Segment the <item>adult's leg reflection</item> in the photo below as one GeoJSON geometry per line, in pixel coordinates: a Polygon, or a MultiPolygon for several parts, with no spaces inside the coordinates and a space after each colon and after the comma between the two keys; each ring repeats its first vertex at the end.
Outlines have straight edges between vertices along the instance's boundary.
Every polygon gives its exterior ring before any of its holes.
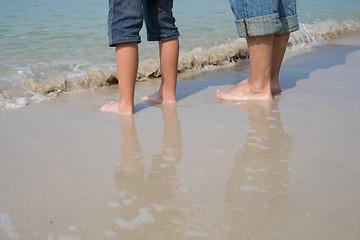
{"type": "Polygon", "coordinates": [[[276,232],[281,231],[282,221],[284,221],[283,215],[286,211],[290,196],[286,193],[290,181],[288,171],[288,167],[291,150],[293,144],[292,137],[284,129],[280,117],[277,99],[272,102],[246,102],[235,105],[249,113],[249,124],[247,128],[247,135],[246,142],[235,157],[232,172],[228,181],[226,192],[226,198],[225,215],[232,231],[227,232],[231,236],[240,236],[251,239],[258,239],[262,236],[275,236],[276,232]]]}

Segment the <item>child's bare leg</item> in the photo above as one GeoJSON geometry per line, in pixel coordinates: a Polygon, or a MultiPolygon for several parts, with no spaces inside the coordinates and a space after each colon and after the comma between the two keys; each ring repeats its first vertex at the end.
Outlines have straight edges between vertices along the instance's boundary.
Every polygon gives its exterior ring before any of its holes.
{"type": "Polygon", "coordinates": [[[245,80],[234,86],[222,90],[218,90],[216,94],[217,98],[225,100],[263,100],[268,101],[272,100],[272,97],[270,84],[272,64],[273,46],[274,35],[267,35],[265,36],[251,37],[247,38],[247,42],[249,50],[250,60],[250,75],[249,79],[245,80]]]}
{"type": "Polygon", "coordinates": [[[274,36],[273,52],[272,61],[271,82],[271,89],[272,93],[276,94],[281,92],[281,88],[279,80],[279,76],[280,70],[288,41],[290,34],[286,33],[287,34],[275,35],[274,36]]]}
{"type": "Polygon", "coordinates": [[[141,98],[144,100],[148,100],[157,102],[168,103],[176,103],[176,95],[177,75],[178,65],[179,47],[179,43],[178,38],[164,41],[159,41],[159,47],[160,61],[162,73],[161,82],[158,92],[148,96],[141,98]]]}
{"type": "Polygon", "coordinates": [[[162,78],[161,85],[158,92],[162,93],[162,99],[164,103],[176,103],[176,96],[177,74],[178,68],[179,46],[179,42],[178,38],[170,40],[164,41],[160,41],[159,44],[160,59],[162,72],[162,78]]]}
{"type": "Polygon", "coordinates": [[[117,114],[128,115],[133,115],[133,107],[135,84],[136,79],[138,64],[138,42],[128,42],[126,43],[121,43],[116,45],[116,58],[118,77],[118,83],[120,95],[120,101],[118,102],[113,101],[107,104],[100,108],[101,111],[107,111],[112,112],[117,114]]]}

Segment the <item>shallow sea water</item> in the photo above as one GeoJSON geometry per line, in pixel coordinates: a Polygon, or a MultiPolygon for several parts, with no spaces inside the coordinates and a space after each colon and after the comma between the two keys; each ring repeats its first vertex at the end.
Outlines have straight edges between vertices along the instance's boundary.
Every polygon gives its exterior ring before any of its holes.
{"type": "MultiPolygon", "coordinates": [[[[56,2],[40,0],[24,0],[8,3],[1,0],[0,17],[0,47],[2,51],[0,58],[0,107],[10,108],[23,107],[32,102],[41,102],[45,100],[55,98],[59,93],[86,88],[96,88],[109,85],[109,79],[112,75],[116,75],[115,68],[114,49],[107,47],[107,22],[108,1],[85,0],[56,2]]],[[[246,57],[246,46],[244,42],[237,39],[233,18],[228,1],[220,1],[214,0],[204,1],[176,0],[174,4],[174,12],[181,35],[181,56],[179,68],[180,72],[215,68],[219,65],[228,64],[239,58],[246,57]]],[[[302,31],[293,34],[291,41],[293,49],[299,50],[316,46],[323,46],[327,39],[349,34],[358,34],[360,31],[359,0],[335,1],[313,1],[307,0],[298,2],[298,13],[302,31]]],[[[141,32],[143,42],[139,45],[141,66],[139,70],[138,80],[146,80],[159,76],[160,70],[157,57],[158,53],[157,43],[146,41],[146,33],[144,28],[141,32]]]]}

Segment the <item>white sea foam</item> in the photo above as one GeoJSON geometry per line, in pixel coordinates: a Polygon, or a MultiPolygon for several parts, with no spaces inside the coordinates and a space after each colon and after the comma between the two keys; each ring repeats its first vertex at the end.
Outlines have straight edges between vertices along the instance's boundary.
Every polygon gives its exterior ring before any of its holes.
{"type": "Polygon", "coordinates": [[[186,185],[183,185],[179,186],[179,188],[182,192],[187,193],[190,191],[190,187],[186,185]]]}
{"type": "Polygon", "coordinates": [[[129,206],[133,204],[133,200],[131,199],[126,199],[121,202],[126,206],[129,206]]]}
{"type": "Polygon", "coordinates": [[[185,177],[180,177],[179,180],[181,182],[186,182],[187,180],[187,178],[185,177]]]}
{"type": "Polygon", "coordinates": [[[221,149],[218,148],[213,150],[215,153],[225,153],[227,152],[223,149],[221,149]]]}
{"type": "Polygon", "coordinates": [[[202,169],[198,169],[197,172],[200,176],[204,175],[206,172],[206,171],[202,169]]]}
{"type": "Polygon", "coordinates": [[[249,135],[248,139],[253,139],[258,141],[261,142],[263,141],[263,138],[262,137],[250,136],[249,135]]]}
{"type": "Polygon", "coordinates": [[[123,192],[119,192],[117,195],[122,198],[126,196],[126,191],[121,191],[123,192]]]}
{"type": "Polygon", "coordinates": [[[265,192],[267,191],[256,186],[246,185],[242,185],[240,188],[240,190],[247,191],[254,191],[265,192]]]}
{"type": "Polygon", "coordinates": [[[69,230],[74,231],[78,230],[77,229],[77,226],[75,225],[69,225],[69,230]]]}
{"type": "Polygon", "coordinates": [[[251,167],[250,167],[246,167],[246,169],[245,170],[250,173],[263,172],[265,172],[269,170],[265,168],[256,169],[251,167]]]}
{"type": "Polygon", "coordinates": [[[157,204],[153,204],[153,206],[157,211],[161,211],[165,210],[165,207],[162,205],[157,204]]]}
{"type": "Polygon", "coordinates": [[[182,222],[183,221],[179,219],[175,219],[174,218],[173,223],[177,224],[181,224],[182,222]]]}
{"type": "Polygon", "coordinates": [[[184,231],[185,234],[192,237],[207,237],[210,235],[208,234],[207,233],[192,229],[188,229],[184,231]]]}
{"type": "Polygon", "coordinates": [[[340,38],[347,35],[354,34],[360,34],[360,23],[354,22],[336,23],[338,22],[327,21],[329,22],[321,22],[314,24],[300,24],[300,30],[291,34],[289,41],[289,48],[292,50],[300,51],[298,50],[308,49],[325,45],[327,40],[335,39],[340,38]]]}
{"type": "Polygon", "coordinates": [[[12,225],[11,218],[10,220],[9,214],[5,213],[0,213],[0,221],[2,229],[4,230],[9,238],[15,239],[19,238],[20,234],[19,233],[14,231],[14,227],[12,225]]]}
{"type": "Polygon", "coordinates": [[[106,237],[111,237],[115,235],[115,232],[113,231],[107,231],[105,234],[106,237]]]}
{"type": "Polygon", "coordinates": [[[248,166],[245,170],[248,172],[252,173],[256,173],[258,171],[256,169],[249,167],[248,166]]]}
{"type": "MultiPolygon", "coordinates": [[[[65,75],[45,79],[47,74],[40,72],[36,72],[38,67],[23,67],[17,71],[17,75],[18,79],[7,80],[1,79],[0,83],[4,85],[6,81],[6,87],[0,86],[0,107],[11,108],[26,107],[29,103],[38,102],[57,97],[61,93],[83,89],[94,89],[111,85],[117,84],[116,73],[112,67],[99,66],[95,66],[88,71],[80,70],[82,63],[69,63],[63,61],[54,66],[48,66],[48,68],[70,64],[67,71],[58,71],[65,75]],[[70,71],[74,71],[73,75],[70,71]]],[[[182,52],[179,61],[178,69],[179,73],[203,70],[215,69],[219,66],[240,62],[248,57],[248,52],[245,39],[238,39],[230,43],[218,45],[207,49],[199,47],[187,52],[182,52]]],[[[291,34],[289,41],[288,48],[292,51],[303,51],[312,48],[325,45],[327,40],[334,39],[353,34],[360,34],[360,23],[356,22],[348,22],[340,23],[328,21],[330,22],[320,22],[313,24],[300,24],[300,30],[291,34]]],[[[162,76],[159,63],[153,59],[148,59],[143,61],[138,70],[137,81],[143,81],[162,76]]],[[[43,66],[49,63],[39,64],[43,66]]],[[[90,64],[86,62],[82,64],[90,64]]]]}
{"type": "Polygon", "coordinates": [[[184,164],[179,164],[175,167],[178,169],[182,169],[180,170],[186,169],[186,165],[184,164]]]}
{"type": "Polygon", "coordinates": [[[116,221],[117,225],[121,228],[129,229],[130,230],[134,230],[134,229],[142,224],[154,222],[155,220],[154,216],[151,214],[150,214],[148,206],[143,208],[139,209],[139,214],[135,219],[131,220],[127,220],[119,218],[116,219],[116,221]]]}
{"type": "Polygon", "coordinates": [[[121,206],[121,203],[117,202],[111,202],[109,205],[112,207],[116,208],[121,206]]]}
{"type": "Polygon", "coordinates": [[[81,239],[71,236],[60,236],[60,238],[59,236],[57,240],[79,240],[81,239]]]}
{"type": "Polygon", "coordinates": [[[21,108],[26,106],[29,102],[29,100],[25,97],[19,97],[21,98],[17,98],[11,99],[14,101],[6,100],[4,101],[3,104],[6,108],[21,108]]]}
{"type": "Polygon", "coordinates": [[[167,161],[176,161],[176,158],[173,156],[162,156],[162,160],[163,159],[167,161]]]}
{"type": "Polygon", "coordinates": [[[159,167],[164,168],[169,167],[169,164],[165,163],[163,163],[159,165],[161,166],[159,167]]]}
{"type": "Polygon", "coordinates": [[[253,143],[249,142],[250,143],[245,143],[248,145],[260,148],[264,150],[266,150],[270,148],[266,146],[264,146],[262,145],[257,143],[253,143]]]}

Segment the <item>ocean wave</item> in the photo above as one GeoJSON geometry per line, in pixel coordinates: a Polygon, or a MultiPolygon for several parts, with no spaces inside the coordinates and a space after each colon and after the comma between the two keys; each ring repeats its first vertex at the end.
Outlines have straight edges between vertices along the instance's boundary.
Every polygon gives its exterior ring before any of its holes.
{"type": "MultiPolygon", "coordinates": [[[[54,98],[62,93],[82,89],[94,89],[117,84],[116,72],[105,68],[94,68],[84,75],[68,78],[60,76],[51,81],[47,82],[40,81],[35,78],[27,77],[23,77],[17,80],[15,84],[13,83],[6,86],[0,85],[0,107],[11,108],[23,107],[33,102],[39,102],[54,98]]],[[[231,43],[215,46],[209,49],[196,48],[188,52],[184,52],[180,54],[178,69],[179,73],[189,72],[197,70],[215,69],[219,66],[241,61],[249,57],[245,39],[238,39],[231,43]]],[[[288,45],[289,51],[299,51],[325,45],[327,40],[335,39],[354,34],[360,34],[360,23],[356,22],[337,23],[335,22],[321,22],[313,24],[300,24],[300,30],[291,34],[288,45]]],[[[161,69],[158,61],[152,59],[148,59],[139,66],[137,77],[137,81],[144,81],[155,78],[161,77],[161,69]]]]}
{"type": "Polygon", "coordinates": [[[297,51],[303,49],[308,49],[312,48],[326,45],[326,41],[336,39],[338,39],[342,37],[356,34],[360,34],[360,23],[356,22],[352,22],[340,23],[328,21],[329,22],[321,22],[314,24],[300,24],[300,30],[291,34],[289,41],[288,47],[292,50],[297,51]]]}

